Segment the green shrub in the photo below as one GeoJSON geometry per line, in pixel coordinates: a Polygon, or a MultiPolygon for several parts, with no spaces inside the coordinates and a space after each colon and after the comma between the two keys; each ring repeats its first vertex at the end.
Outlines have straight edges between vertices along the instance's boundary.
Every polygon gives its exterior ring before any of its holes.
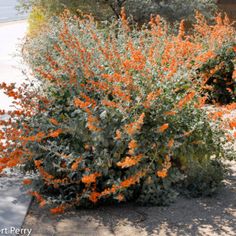
{"type": "Polygon", "coordinates": [[[227,103],[235,102],[236,96],[236,81],[233,77],[235,62],[236,55],[236,51],[234,50],[235,44],[229,44],[219,49],[219,52],[217,52],[215,57],[203,65],[199,70],[200,73],[209,73],[210,75],[209,79],[206,81],[206,85],[211,87],[203,91],[208,94],[208,101],[212,103],[229,104],[227,103]]]}
{"type": "Polygon", "coordinates": [[[223,166],[219,161],[213,160],[212,161],[200,164],[199,162],[194,161],[190,163],[189,162],[188,168],[186,172],[187,177],[181,182],[181,189],[180,191],[184,194],[188,196],[194,197],[207,196],[211,196],[216,193],[216,192],[222,184],[222,180],[224,179],[225,171],[224,167],[223,166]]]}
{"type": "MultiPolygon", "coordinates": [[[[227,140],[218,122],[211,123],[205,111],[201,109],[202,101],[198,91],[199,83],[193,83],[191,79],[195,72],[195,65],[204,57],[203,63],[213,55],[206,55],[206,49],[199,42],[207,43],[208,38],[204,35],[193,38],[185,37],[182,21],[178,35],[170,33],[167,23],[159,17],[153,18],[149,26],[139,30],[130,28],[123,12],[122,18],[110,26],[109,30],[101,30],[90,16],[80,19],[65,12],[59,19],[51,24],[46,32],[38,38],[34,38],[25,50],[25,58],[31,58],[32,70],[40,86],[35,88],[34,83],[18,89],[13,85],[1,84],[1,88],[22,108],[9,114],[12,118],[1,123],[6,129],[1,134],[2,139],[0,157],[0,170],[18,165],[24,166],[24,171],[35,171],[39,176],[32,180],[32,194],[37,198],[41,205],[56,206],[51,213],[60,213],[72,205],[82,206],[109,201],[122,201],[135,200],[143,204],[167,204],[177,195],[176,186],[187,174],[189,160],[195,160],[201,163],[210,163],[212,158],[217,159],[229,157],[224,145],[227,140]]],[[[214,42],[216,48],[222,44],[222,37],[229,39],[227,32],[231,30],[231,26],[223,25],[228,31],[221,32],[216,24],[219,33],[214,42]]],[[[198,25],[200,33],[203,26],[198,25]]],[[[31,182],[26,180],[26,185],[31,182]]]]}

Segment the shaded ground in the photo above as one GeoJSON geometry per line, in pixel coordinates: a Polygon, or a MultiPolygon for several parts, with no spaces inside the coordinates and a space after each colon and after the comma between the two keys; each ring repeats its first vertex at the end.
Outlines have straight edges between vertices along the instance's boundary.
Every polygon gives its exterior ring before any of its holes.
{"type": "Polygon", "coordinates": [[[161,236],[184,235],[191,235],[232,236],[236,235],[236,162],[227,162],[230,168],[230,172],[225,182],[225,185],[214,198],[209,198],[187,199],[181,197],[173,204],[168,207],[141,207],[130,204],[124,204],[115,207],[113,206],[101,207],[91,210],[72,210],[63,215],[59,216],[51,215],[46,209],[40,209],[36,203],[33,203],[22,227],[32,229],[32,236],[50,236],[54,235],[61,236],[115,236],[131,236],[135,235],[137,236],[156,235],[161,236]]]}

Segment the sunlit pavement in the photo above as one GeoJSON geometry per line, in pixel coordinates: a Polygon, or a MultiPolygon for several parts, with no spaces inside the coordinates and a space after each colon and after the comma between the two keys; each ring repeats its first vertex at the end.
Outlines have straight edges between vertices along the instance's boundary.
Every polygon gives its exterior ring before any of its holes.
{"type": "MultiPolygon", "coordinates": [[[[4,23],[0,23],[0,83],[4,82],[9,83],[15,83],[19,84],[23,82],[25,78],[22,73],[23,66],[20,61],[20,57],[16,57],[16,54],[19,54],[20,49],[19,44],[21,44],[24,37],[27,29],[27,25],[26,21],[17,21],[19,22],[4,23]]],[[[11,100],[7,96],[0,92],[0,109],[7,109],[7,110],[11,109],[11,100]]]]}

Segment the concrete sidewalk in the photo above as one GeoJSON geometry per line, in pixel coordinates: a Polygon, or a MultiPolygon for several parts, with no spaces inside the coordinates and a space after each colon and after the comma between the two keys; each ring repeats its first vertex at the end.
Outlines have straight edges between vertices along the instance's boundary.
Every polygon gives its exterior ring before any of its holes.
{"type": "MultiPolygon", "coordinates": [[[[0,235],[13,235],[15,234],[8,231],[12,227],[20,229],[29,206],[31,201],[31,197],[27,195],[22,190],[22,184],[23,176],[18,173],[14,171],[14,174],[11,173],[7,176],[0,175],[0,235]]],[[[0,82],[13,83],[19,84],[23,82],[24,78],[21,73],[22,65],[19,61],[20,60],[13,56],[17,53],[18,43],[20,43],[20,39],[22,39],[26,33],[27,25],[26,21],[18,21],[20,22],[4,23],[0,23],[0,82]]],[[[11,106],[11,100],[6,96],[0,92],[0,109],[4,109],[9,110],[13,109],[11,106]]],[[[0,117],[0,119],[4,119],[4,117],[0,117]]]]}
{"type": "Polygon", "coordinates": [[[22,184],[23,176],[19,174],[15,173],[14,175],[10,174],[9,176],[0,177],[0,234],[1,236],[5,234],[6,235],[14,235],[14,233],[10,233],[8,230],[12,229],[10,228],[20,229],[22,225],[32,198],[30,197],[32,196],[27,195],[26,190],[23,189],[22,184]],[[7,231],[1,233],[2,229],[7,229],[7,231]]]}
{"type": "MultiPolygon", "coordinates": [[[[15,83],[20,84],[24,81],[24,77],[22,73],[22,62],[20,61],[20,57],[16,57],[17,54],[19,54],[19,44],[22,43],[22,40],[25,35],[27,28],[27,21],[16,21],[18,22],[4,23],[0,23],[0,83],[4,82],[9,83],[15,83]]],[[[7,110],[11,109],[11,100],[0,91],[0,109],[7,109],[7,110]]]]}

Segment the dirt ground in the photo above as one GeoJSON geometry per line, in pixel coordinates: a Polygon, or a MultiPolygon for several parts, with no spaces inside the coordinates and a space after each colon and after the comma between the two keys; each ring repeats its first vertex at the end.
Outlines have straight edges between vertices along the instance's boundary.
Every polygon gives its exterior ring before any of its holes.
{"type": "Polygon", "coordinates": [[[201,198],[189,199],[180,197],[171,205],[167,207],[141,207],[131,204],[122,204],[119,206],[108,206],[90,210],[72,210],[60,216],[51,215],[47,210],[39,208],[34,201],[31,206],[22,228],[32,229],[33,236],[126,236],[145,236],[149,235],[168,236],[181,235],[195,236],[199,235],[210,236],[236,236],[236,162],[227,162],[230,172],[225,181],[224,186],[220,189],[218,194],[212,198],[201,198]]]}

